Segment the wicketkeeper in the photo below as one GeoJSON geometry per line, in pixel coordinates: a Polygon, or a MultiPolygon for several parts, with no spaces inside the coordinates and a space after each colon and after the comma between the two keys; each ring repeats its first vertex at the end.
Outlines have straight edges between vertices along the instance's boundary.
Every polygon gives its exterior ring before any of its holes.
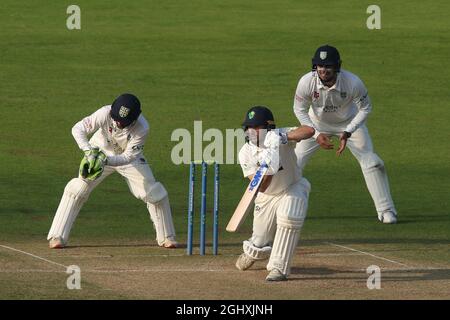
{"type": "Polygon", "coordinates": [[[334,149],[329,137],[335,136],[339,138],[340,144],[336,155],[341,154],[347,146],[358,161],[362,170],[367,186],[376,208],[379,220],[384,223],[397,223],[397,213],[390,192],[388,180],[383,160],[374,152],[372,142],[366,124],[366,120],[372,109],[371,102],[366,88],[361,80],[355,75],[341,68],[341,59],[337,49],[328,45],[317,48],[312,61],[312,71],[304,75],[299,81],[296,91],[294,103],[294,111],[300,123],[315,128],[315,133],[313,137],[298,144],[296,150],[299,165],[302,171],[310,157],[321,147],[326,150],[334,149]]]}
{"type": "Polygon", "coordinates": [[[149,132],[149,124],[141,113],[141,106],[137,97],[131,94],[122,94],[110,105],[104,106],[91,115],[76,123],[72,129],[72,133],[79,147],[85,154],[80,166],[79,176],[71,180],[66,186],[47,238],[50,248],[63,248],[67,244],[71,228],[81,208],[88,198],[92,190],[113,172],[117,172],[124,177],[132,194],[146,203],[152,221],[156,231],[156,239],[159,246],[167,248],[175,248],[177,245],[168,194],[163,185],[155,179],[151,170],[143,154],[143,148],[149,132]]]}
{"type": "Polygon", "coordinates": [[[293,129],[276,129],[273,114],[267,107],[257,106],[250,109],[247,113],[243,126],[247,136],[247,142],[239,152],[239,159],[244,176],[251,180],[262,163],[268,164],[269,168],[261,183],[260,188],[255,200],[253,231],[251,238],[243,242],[243,251],[236,263],[236,267],[240,270],[246,270],[252,266],[255,261],[270,258],[266,268],[269,272],[266,281],[281,281],[286,280],[290,272],[290,267],[301,229],[306,216],[310,186],[309,182],[302,176],[297,166],[297,159],[294,151],[296,142],[313,136],[314,132],[313,128],[305,126],[293,129]]]}

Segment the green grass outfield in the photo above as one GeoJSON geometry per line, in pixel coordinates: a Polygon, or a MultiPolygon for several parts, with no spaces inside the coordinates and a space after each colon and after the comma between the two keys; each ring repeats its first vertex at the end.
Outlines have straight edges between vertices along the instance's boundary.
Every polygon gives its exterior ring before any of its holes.
{"type": "MultiPolygon", "coordinates": [[[[45,238],[66,183],[76,175],[81,155],[70,133],[73,124],[124,92],[133,92],[141,99],[144,114],[151,124],[151,134],[144,151],[157,178],[164,183],[169,192],[179,241],[185,243],[188,179],[187,165],[174,166],[170,159],[171,150],[176,143],[169,140],[175,128],[193,129],[193,120],[203,120],[203,129],[216,128],[222,130],[239,127],[245,112],[251,105],[262,104],[270,106],[280,127],[298,124],[291,107],[298,78],[310,69],[311,56],[319,45],[327,43],[334,45],[340,50],[344,68],[357,74],[366,84],[374,106],[368,125],[377,152],[385,162],[400,221],[398,225],[386,226],[379,223],[358,164],[348,150],[339,160],[333,152],[321,151],[314,156],[304,173],[312,184],[308,216],[302,235],[303,240],[320,243],[330,241],[351,245],[395,245],[409,250],[386,253],[393,258],[448,267],[450,239],[449,190],[450,182],[449,141],[450,97],[448,87],[450,41],[448,13],[450,8],[448,1],[376,1],[381,8],[382,30],[367,30],[366,25],[368,1],[215,1],[75,1],[81,8],[81,31],[66,30],[66,8],[71,3],[44,1],[22,1],[2,0],[0,6],[0,89],[2,120],[0,146],[0,244],[47,245],[45,238]]],[[[95,190],[76,221],[70,243],[153,243],[154,235],[145,205],[130,194],[125,182],[115,174],[95,190]]],[[[239,242],[250,235],[250,218],[240,234],[226,234],[224,228],[246,185],[238,165],[222,165],[221,170],[221,243],[239,253],[239,242]]],[[[0,298],[9,295],[0,289],[0,298]]],[[[5,261],[0,254],[0,269],[5,261]]]]}

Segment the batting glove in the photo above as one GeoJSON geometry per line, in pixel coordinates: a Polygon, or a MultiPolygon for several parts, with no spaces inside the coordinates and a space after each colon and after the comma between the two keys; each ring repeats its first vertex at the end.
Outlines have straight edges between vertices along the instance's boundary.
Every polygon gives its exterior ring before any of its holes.
{"type": "Polygon", "coordinates": [[[259,155],[258,159],[260,163],[264,163],[268,166],[268,170],[266,174],[271,175],[273,175],[278,172],[280,165],[280,163],[279,148],[267,148],[262,150],[262,151],[259,155]]]}
{"type": "Polygon", "coordinates": [[[272,130],[267,133],[264,141],[264,145],[266,148],[270,148],[275,149],[273,148],[278,148],[280,144],[286,144],[288,141],[287,133],[283,132],[279,130],[272,130]]]}

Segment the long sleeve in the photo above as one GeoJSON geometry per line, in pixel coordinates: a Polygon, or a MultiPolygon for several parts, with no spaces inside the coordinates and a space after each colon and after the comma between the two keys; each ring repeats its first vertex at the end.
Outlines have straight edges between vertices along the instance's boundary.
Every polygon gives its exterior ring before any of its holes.
{"type": "Polygon", "coordinates": [[[353,95],[353,101],[358,108],[358,112],[352,120],[346,127],[345,131],[352,133],[355,131],[364,123],[372,109],[371,102],[366,88],[361,80],[357,79],[357,81],[354,87],[352,97],[353,95]]]}
{"type": "Polygon", "coordinates": [[[132,162],[136,159],[142,154],[145,142],[147,138],[149,130],[146,131],[139,135],[135,136],[129,141],[125,150],[122,154],[113,156],[107,156],[107,164],[110,166],[120,166],[128,164],[132,162]]]}
{"type": "Polygon", "coordinates": [[[296,90],[293,109],[295,114],[301,125],[305,125],[314,128],[315,130],[314,138],[316,138],[320,133],[314,125],[308,113],[312,102],[312,98],[308,91],[307,83],[304,76],[299,82],[296,90]]]}
{"type": "Polygon", "coordinates": [[[91,115],[84,118],[80,121],[75,124],[72,128],[72,134],[74,138],[80,149],[84,151],[88,150],[92,147],[89,143],[89,136],[96,132],[106,120],[109,113],[108,107],[102,107],[91,115]]]}

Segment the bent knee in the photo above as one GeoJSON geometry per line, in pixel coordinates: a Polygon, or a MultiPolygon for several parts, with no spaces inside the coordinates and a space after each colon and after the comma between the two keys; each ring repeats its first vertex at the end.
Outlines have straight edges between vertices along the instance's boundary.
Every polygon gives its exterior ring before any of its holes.
{"type": "Polygon", "coordinates": [[[375,153],[366,153],[361,156],[360,161],[360,165],[363,170],[369,170],[373,168],[382,168],[384,167],[384,163],[382,159],[375,153]]]}
{"type": "Polygon", "coordinates": [[[80,178],[72,178],[66,186],[64,191],[68,194],[75,198],[86,198],[89,196],[90,192],[89,184],[87,182],[80,178]]]}
{"type": "Polygon", "coordinates": [[[137,195],[137,197],[147,203],[151,203],[154,204],[159,202],[168,196],[168,193],[164,186],[159,182],[156,182],[148,187],[142,195],[137,195]]]}
{"type": "Polygon", "coordinates": [[[308,200],[306,195],[303,197],[298,197],[291,196],[286,198],[280,206],[277,216],[277,225],[282,226],[288,228],[298,229],[302,227],[306,216],[308,204],[307,202],[308,200]]]}

